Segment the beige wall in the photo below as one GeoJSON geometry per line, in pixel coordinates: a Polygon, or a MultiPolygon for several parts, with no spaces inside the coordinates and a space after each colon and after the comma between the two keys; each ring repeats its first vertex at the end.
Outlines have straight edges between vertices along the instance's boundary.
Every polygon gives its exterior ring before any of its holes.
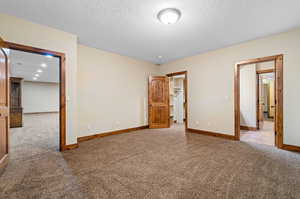
{"type": "Polygon", "coordinates": [[[57,83],[35,82],[25,81],[22,84],[22,102],[23,112],[26,113],[36,113],[55,112],[59,112],[59,84],[57,83]]]}
{"type": "Polygon", "coordinates": [[[78,47],[78,90],[79,130],[79,136],[85,136],[93,134],[141,126],[148,124],[147,117],[147,110],[148,76],[158,72],[157,66],[153,64],[114,54],[80,45],[78,47]]]}
{"type": "Polygon", "coordinates": [[[257,117],[256,112],[256,105],[257,95],[256,91],[257,87],[256,66],[256,64],[247,64],[249,65],[244,65],[240,67],[240,116],[240,120],[241,126],[254,127],[255,129],[257,120],[256,117],[257,117]]]}
{"type": "Polygon", "coordinates": [[[189,123],[189,127],[192,128],[211,131],[234,135],[234,66],[236,62],[243,60],[280,54],[284,54],[284,144],[300,145],[300,135],[297,130],[300,129],[299,115],[300,87],[299,73],[300,75],[300,60],[299,56],[300,48],[300,28],[295,30],[271,36],[237,45],[182,59],[162,65],[160,69],[161,74],[179,71],[188,70],[188,83],[189,123]]]}
{"type": "Polygon", "coordinates": [[[257,71],[261,70],[274,69],[275,69],[275,61],[267,61],[269,62],[265,62],[257,63],[256,65],[256,69],[257,71]]]}
{"type": "Polygon", "coordinates": [[[0,14],[0,35],[4,40],[20,44],[27,45],[39,48],[55,51],[61,52],[66,54],[66,86],[67,100],[66,104],[67,114],[67,124],[66,131],[67,129],[66,143],[69,144],[77,143],[77,122],[76,83],[77,61],[77,37],[75,35],[34,23],[21,19],[14,17],[2,14],[0,14]]]}
{"type": "MultiPolygon", "coordinates": [[[[66,57],[67,101],[67,144],[77,143],[77,130],[80,130],[79,136],[105,131],[132,127],[146,124],[147,75],[157,72],[154,65],[82,46],[77,49],[77,38],[75,35],[6,15],[0,13],[0,36],[8,41],[65,53],[66,57]],[[80,70],[77,78],[77,50],[80,54],[79,59],[80,70]],[[77,121],[77,107],[81,118],[77,121]],[[79,97],[79,105],[75,100],[79,97]],[[112,105],[116,108],[109,109],[112,105]],[[86,129],[89,124],[90,130],[86,129]],[[78,85],[78,95],[76,86],[78,85]]],[[[242,60],[279,54],[284,54],[284,144],[300,145],[300,135],[297,130],[300,126],[298,119],[300,93],[300,84],[299,80],[300,66],[299,54],[300,50],[300,28],[295,30],[221,49],[195,56],[182,59],[162,65],[159,69],[161,74],[179,71],[188,70],[188,77],[189,127],[233,135],[234,131],[234,100],[233,96],[234,64],[242,60]]]]}

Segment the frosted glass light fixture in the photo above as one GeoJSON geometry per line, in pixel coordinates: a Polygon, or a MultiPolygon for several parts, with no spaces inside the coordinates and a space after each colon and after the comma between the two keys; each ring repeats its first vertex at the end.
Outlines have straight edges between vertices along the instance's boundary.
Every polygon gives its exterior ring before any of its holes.
{"type": "Polygon", "coordinates": [[[178,9],[174,8],[167,8],[162,10],[158,13],[157,17],[159,20],[160,21],[165,24],[173,24],[177,22],[180,18],[181,17],[181,13],[178,9]]]}

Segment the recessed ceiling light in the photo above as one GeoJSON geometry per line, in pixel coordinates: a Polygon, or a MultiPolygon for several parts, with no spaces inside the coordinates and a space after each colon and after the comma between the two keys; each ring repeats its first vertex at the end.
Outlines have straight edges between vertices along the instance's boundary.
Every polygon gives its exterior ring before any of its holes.
{"type": "Polygon", "coordinates": [[[47,66],[44,62],[43,64],[42,62],[41,67],[46,68],[47,66]]]}
{"type": "Polygon", "coordinates": [[[33,77],[33,80],[37,80],[37,77],[33,77]]]}
{"type": "Polygon", "coordinates": [[[161,54],[160,56],[158,56],[159,59],[163,59],[162,58],[161,54]]]}
{"type": "Polygon", "coordinates": [[[42,73],[43,71],[40,69],[37,70],[38,73],[42,73]]]}
{"type": "Polygon", "coordinates": [[[173,24],[177,22],[180,18],[181,17],[181,13],[178,9],[174,8],[167,8],[162,10],[158,13],[157,17],[162,23],[167,24],[173,24]]]}
{"type": "Polygon", "coordinates": [[[35,74],[35,77],[39,77],[40,75],[39,74],[35,74]]]}
{"type": "Polygon", "coordinates": [[[45,55],[47,58],[53,58],[53,56],[49,54],[45,55]]]}

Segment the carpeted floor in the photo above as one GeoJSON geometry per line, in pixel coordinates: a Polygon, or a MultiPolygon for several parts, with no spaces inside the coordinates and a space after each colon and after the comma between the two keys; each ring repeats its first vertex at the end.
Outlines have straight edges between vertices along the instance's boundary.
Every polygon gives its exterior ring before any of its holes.
{"type": "MultiPolygon", "coordinates": [[[[24,158],[13,158],[5,172],[0,179],[0,198],[23,198],[69,198],[76,199],[82,198],[86,199],[93,198],[151,198],[155,199],[168,198],[188,199],[192,198],[207,199],[231,198],[242,199],[246,198],[283,199],[300,199],[300,154],[279,150],[271,146],[232,141],[223,139],[184,132],[183,128],[175,126],[170,129],[144,130],[92,140],[80,144],[80,148],[62,153],[34,144],[29,155],[24,158]]],[[[11,150],[11,156],[20,157],[17,153],[23,154],[21,145],[19,150],[11,150]]]]}

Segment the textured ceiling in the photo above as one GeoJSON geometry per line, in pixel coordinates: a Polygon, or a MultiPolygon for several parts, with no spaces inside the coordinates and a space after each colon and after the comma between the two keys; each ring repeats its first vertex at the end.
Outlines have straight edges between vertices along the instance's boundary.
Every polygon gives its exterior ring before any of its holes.
{"type": "Polygon", "coordinates": [[[54,83],[58,83],[59,81],[59,58],[53,57],[47,57],[43,55],[36,54],[14,50],[9,50],[10,69],[10,76],[13,77],[20,77],[27,81],[50,82],[54,83]],[[36,78],[38,79],[37,80],[33,80],[34,74],[39,74],[40,76],[36,78]],[[41,66],[42,64],[46,64],[46,68],[45,68],[41,66]],[[37,70],[42,70],[42,72],[38,73],[37,70]]]}
{"type": "Polygon", "coordinates": [[[80,43],[89,46],[156,63],[163,63],[215,49],[273,34],[285,31],[300,26],[300,0],[294,0],[173,0],[72,0],[68,1],[56,0],[23,0],[2,0],[0,4],[0,12],[9,14],[78,35],[80,43]],[[157,20],[156,15],[160,10],[169,7],[174,7],[180,9],[182,13],[182,17],[178,23],[171,25],[164,25],[157,20]],[[161,60],[157,57],[161,55],[161,60]]]}

